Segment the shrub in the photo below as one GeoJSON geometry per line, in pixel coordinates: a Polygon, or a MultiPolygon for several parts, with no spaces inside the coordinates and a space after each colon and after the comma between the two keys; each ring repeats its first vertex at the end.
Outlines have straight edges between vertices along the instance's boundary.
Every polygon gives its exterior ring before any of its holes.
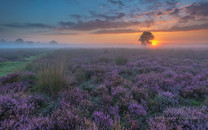
{"type": "Polygon", "coordinates": [[[94,106],[93,105],[91,101],[87,99],[83,99],[83,101],[82,99],[79,105],[84,109],[90,109],[94,106]]]}
{"type": "Polygon", "coordinates": [[[20,77],[20,73],[15,72],[17,73],[8,74],[7,76],[3,77],[0,78],[0,86],[2,84],[3,85],[16,82],[19,81],[20,77]]]}
{"type": "Polygon", "coordinates": [[[163,95],[159,94],[153,99],[149,99],[148,103],[148,107],[149,107],[151,111],[155,113],[156,112],[161,112],[168,107],[169,107],[173,106],[177,103],[173,101],[175,100],[170,99],[167,97],[163,95]]]}
{"type": "Polygon", "coordinates": [[[109,61],[110,60],[106,57],[100,57],[99,60],[101,62],[108,63],[109,61]]]}
{"type": "Polygon", "coordinates": [[[95,96],[104,95],[102,94],[107,94],[108,92],[108,90],[105,85],[102,85],[98,86],[98,87],[94,89],[93,94],[95,96]]]}
{"type": "Polygon", "coordinates": [[[139,88],[135,86],[133,87],[132,88],[132,92],[133,98],[139,102],[141,102],[142,99],[147,99],[148,97],[148,90],[145,88],[139,88]]]}
{"type": "Polygon", "coordinates": [[[183,107],[181,108],[168,108],[168,109],[164,111],[162,116],[157,116],[153,118],[150,119],[148,123],[149,127],[149,129],[208,129],[207,120],[208,122],[208,109],[205,107],[199,108],[183,107]]]}
{"type": "Polygon", "coordinates": [[[123,57],[117,57],[115,60],[115,64],[119,66],[125,65],[128,61],[128,59],[123,57]]]}
{"type": "Polygon", "coordinates": [[[70,110],[70,106],[64,106],[66,107],[62,107],[62,108],[57,110],[53,113],[51,117],[51,121],[53,122],[53,128],[56,129],[75,129],[80,126],[82,122],[82,118],[80,118],[77,114],[70,110]]]}
{"type": "Polygon", "coordinates": [[[78,83],[81,83],[85,81],[86,80],[85,73],[82,71],[80,70],[76,72],[75,76],[78,83]]]}
{"type": "Polygon", "coordinates": [[[118,106],[111,106],[110,105],[109,110],[110,116],[111,114],[114,118],[118,119],[119,117],[119,111],[120,113],[119,108],[118,106]]]}
{"type": "Polygon", "coordinates": [[[102,95],[101,98],[102,104],[105,106],[111,105],[112,101],[113,97],[112,99],[112,96],[108,95],[102,95]]]}
{"type": "Polygon", "coordinates": [[[131,113],[135,116],[145,116],[146,115],[146,111],[142,105],[139,105],[135,103],[130,103],[129,107],[128,108],[130,112],[131,113]]]}
{"type": "Polygon", "coordinates": [[[10,93],[25,92],[27,89],[28,91],[28,88],[32,87],[31,83],[28,81],[22,81],[18,82],[15,82],[13,83],[0,86],[0,94],[5,94],[8,93],[6,94],[10,93]]]}
{"type": "Polygon", "coordinates": [[[14,94],[15,95],[10,95],[0,96],[0,129],[21,129],[26,126],[29,122],[30,119],[35,115],[37,111],[36,110],[40,107],[38,101],[39,99],[35,97],[31,96],[27,97],[26,95],[22,96],[21,96],[14,94]]]}
{"type": "Polygon", "coordinates": [[[37,89],[37,90],[46,94],[48,94],[52,96],[54,96],[60,91],[66,87],[67,87],[67,83],[66,78],[64,74],[64,68],[62,67],[55,66],[53,67],[48,67],[44,68],[38,72],[38,77],[37,86],[36,84],[35,89],[37,89]]]}
{"type": "Polygon", "coordinates": [[[72,105],[79,105],[79,104],[81,101],[82,100],[87,98],[88,96],[89,95],[78,88],[72,88],[74,89],[66,90],[66,91],[62,93],[62,97],[65,101],[69,101],[72,105]]]}
{"type": "Polygon", "coordinates": [[[126,88],[125,88],[121,86],[119,86],[111,88],[111,93],[114,98],[118,98],[124,96],[126,96],[124,95],[128,93],[127,92],[126,88]]]}
{"type": "Polygon", "coordinates": [[[113,124],[113,120],[111,119],[109,115],[102,112],[95,111],[92,116],[95,122],[99,127],[99,128],[104,129],[110,129],[111,128],[113,124]]]}

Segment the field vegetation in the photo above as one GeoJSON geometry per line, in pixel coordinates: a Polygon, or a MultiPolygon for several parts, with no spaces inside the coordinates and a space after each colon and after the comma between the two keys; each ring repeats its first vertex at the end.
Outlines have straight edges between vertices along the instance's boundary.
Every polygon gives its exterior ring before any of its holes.
{"type": "Polygon", "coordinates": [[[112,129],[116,130],[125,129],[208,129],[208,50],[184,50],[170,49],[164,50],[121,49],[60,49],[52,52],[28,63],[22,71],[9,74],[0,78],[0,129],[94,129],[112,129]]]}
{"type": "Polygon", "coordinates": [[[33,60],[42,56],[43,55],[48,54],[46,53],[50,50],[36,49],[29,49],[25,50],[21,49],[0,49],[0,76],[7,76],[5,75],[11,73],[15,71],[19,71],[23,69],[27,64],[28,63],[33,60]]]}

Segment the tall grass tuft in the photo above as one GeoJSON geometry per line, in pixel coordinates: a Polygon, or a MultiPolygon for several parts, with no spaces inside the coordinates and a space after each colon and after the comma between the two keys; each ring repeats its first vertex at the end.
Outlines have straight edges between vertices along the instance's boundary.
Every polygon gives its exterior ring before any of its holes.
{"type": "Polygon", "coordinates": [[[128,59],[124,57],[118,56],[120,57],[116,57],[115,62],[116,65],[120,66],[125,65],[128,61],[128,59]]]}
{"type": "Polygon", "coordinates": [[[51,66],[47,65],[45,65],[39,70],[38,75],[38,79],[37,84],[35,88],[39,91],[48,95],[52,96],[57,94],[58,92],[67,87],[67,82],[66,77],[64,73],[64,69],[65,70],[63,65],[55,65],[51,66]]]}

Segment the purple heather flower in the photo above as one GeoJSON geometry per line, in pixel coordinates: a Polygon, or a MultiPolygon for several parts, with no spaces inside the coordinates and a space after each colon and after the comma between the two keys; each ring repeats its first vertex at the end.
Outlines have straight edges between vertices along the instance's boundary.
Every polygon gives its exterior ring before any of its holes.
{"type": "Polygon", "coordinates": [[[142,105],[139,105],[135,103],[130,103],[129,107],[128,108],[130,112],[134,115],[141,116],[145,116],[146,115],[146,111],[142,105]]]}
{"type": "Polygon", "coordinates": [[[102,112],[95,111],[92,116],[95,122],[99,127],[99,128],[103,129],[107,129],[112,127],[113,123],[113,120],[109,117],[111,116],[102,112]]]}

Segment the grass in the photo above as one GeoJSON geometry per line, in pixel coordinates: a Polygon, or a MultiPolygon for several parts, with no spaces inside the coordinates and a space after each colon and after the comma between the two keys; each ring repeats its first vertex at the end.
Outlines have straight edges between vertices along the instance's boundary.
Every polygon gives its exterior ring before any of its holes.
{"type": "Polygon", "coordinates": [[[31,62],[31,61],[40,57],[44,55],[45,54],[38,54],[40,55],[25,57],[23,57],[15,61],[15,60],[8,61],[4,62],[0,62],[0,77],[5,76],[10,73],[17,71],[20,71],[25,68],[27,64],[31,62]]]}
{"type": "Polygon", "coordinates": [[[6,62],[0,63],[0,78],[2,76],[6,76],[8,74],[21,69],[25,67],[28,62],[29,61],[9,61],[11,62],[6,62]]]}
{"type": "Polygon", "coordinates": [[[116,65],[120,66],[125,65],[128,61],[128,59],[124,57],[118,56],[120,57],[116,57],[115,62],[116,65]]]}
{"type": "Polygon", "coordinates": [[[67,87],[67,81],[64,72],[64,67],[60,65],[55,65],[53,66],[44,66],[38,73],[38,78],[37,85],[33,88],[36,90],[42,93],[44,93],[51,96],[55,96],[58,92],[62,90],[62,89],[67,87]]]}

